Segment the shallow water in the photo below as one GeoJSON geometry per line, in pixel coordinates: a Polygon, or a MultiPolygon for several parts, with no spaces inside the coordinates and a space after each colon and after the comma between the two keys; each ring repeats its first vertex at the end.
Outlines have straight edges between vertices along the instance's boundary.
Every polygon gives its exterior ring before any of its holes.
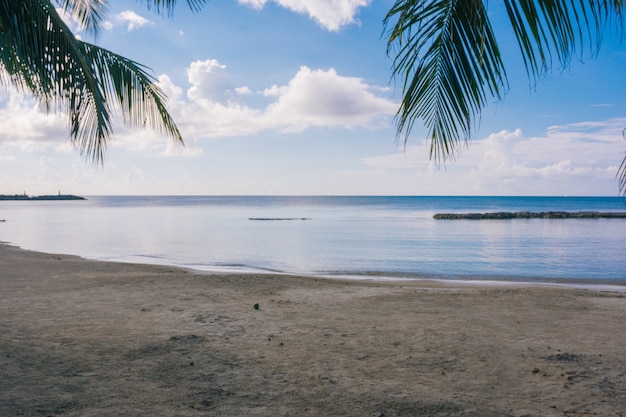
{"type": "Polygon", "coordinates": [[[0,210],[0,240],[33,250],[74,254],[93,259],[167,264],[214,271],[272,271],[316,275],[367,275],[380,277],[539,280],[571,279],[598,282],[626,282],[626,258],[622,254],[626,241],[626,219],[524,219],[502,220],[436,220],[431,217],[438,212],[535,211],[625,211],[624,199],[607,197],[226,197],[189,196],[185,197],[95,196],[83,201],[1,201],[0,210]],[[282,219],[260,221],[249,218],[282,219]]]}

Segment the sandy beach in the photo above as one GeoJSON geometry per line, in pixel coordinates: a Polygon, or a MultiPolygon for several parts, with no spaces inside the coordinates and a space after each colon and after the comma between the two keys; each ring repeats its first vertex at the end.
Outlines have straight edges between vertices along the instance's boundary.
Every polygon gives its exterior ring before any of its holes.
{"type": "Polygon", "coordinates": [[[613,292],[540,285],[469,285],[424,281],[398,282],[346,281],[275,275],[208,274],[169,267],[98,262],[71,256],[36,253],[0,244],[0,416],[460,416],[626,416],[626,294],[613,292]]]}

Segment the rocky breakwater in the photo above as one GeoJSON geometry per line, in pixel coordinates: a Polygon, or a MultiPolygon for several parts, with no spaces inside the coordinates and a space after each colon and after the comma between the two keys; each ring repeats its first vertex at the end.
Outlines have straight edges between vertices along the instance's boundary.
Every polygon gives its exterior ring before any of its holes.
{"type": "Polygon", "coordinates": [[[501,212],[479,213],[440,213],[433,215],[434,219],[449,220],[481,220],[520,219],[532,219],[536,218],[545,219],[588,219],[611,218],[619,218],[626,219],[626,211],[622,212],[601,212],[589,211],[571,212],[557,211],[539,212],[521,211],[519,212],[501,212]]]}

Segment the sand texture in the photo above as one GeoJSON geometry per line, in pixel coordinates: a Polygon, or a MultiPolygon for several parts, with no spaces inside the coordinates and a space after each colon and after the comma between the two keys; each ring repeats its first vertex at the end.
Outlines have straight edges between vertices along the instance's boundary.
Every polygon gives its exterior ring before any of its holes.
{"type": "Polygon", "coordinates": [[[273,275],[206,274],[166,267],[88,261],[73,256],[42,254],[0,244],[0,416],[348,416],[371,417],[420,416],[626,416],[626,299],[625,294],[546,286],[475,286],[429,282],[354,282],[273,275]]]}

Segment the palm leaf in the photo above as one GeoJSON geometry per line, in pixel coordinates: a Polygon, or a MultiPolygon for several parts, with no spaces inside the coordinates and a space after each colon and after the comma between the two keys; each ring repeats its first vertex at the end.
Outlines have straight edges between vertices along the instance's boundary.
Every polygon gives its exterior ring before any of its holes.
{"type": "Polygon", "coordinates": [[[85,55],[93,65],[101,81],[105,96],[111,99],[115,98],[122,113],[124,121],[127,125],[140,126],[147,126],[161,134],[170,136],[174,139],[182,142],[182,137],[174,121],[167,111],[165,104],[166,97],[160,88],[154,84],[154,78],[147,73],[142,65],[122,56],[88,43],[81,43],[85,55]]]}
{"type": "Polygon", "coordinates": [[[405,144],[416,120],[422,120],[428,129],[431,142],[431,158],[441,160],[451,156],[462,142],[470,137],[475,124],[475,117],[486,104],[489,97],[500,98],[507,85],[506,74],[495,38],[482,0],[397,0],[385,19],[386,28],[395,21],[393,28],[389,33],[388,52],[396,51],[392,75],[403,79],[403,97],[397,117],[397,130],[399,135],[404,132],[405,144]]]}
{"type": "MultiPolygon", "coordinates": [[[[620,193],[625,194],[626,194],[626,156],[625,156],[622,161],[619,168],[617,173],[616,176],[619,180],[619,187],[620,193]]],[[[622,135],[625,140],[626,138],[626,130],[625,128],[622,132],[622,135]]]]}

